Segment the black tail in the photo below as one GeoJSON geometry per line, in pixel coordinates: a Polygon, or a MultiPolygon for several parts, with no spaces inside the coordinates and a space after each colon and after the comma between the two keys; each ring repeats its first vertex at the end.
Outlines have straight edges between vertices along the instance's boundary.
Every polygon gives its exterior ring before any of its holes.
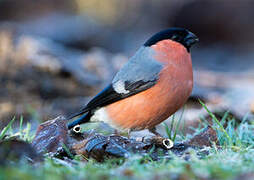
{"type": "Polygon", "coordinates": [[[86,113],[87,112],[81,111],[80,112],[73,114],[66,118],[66,119],[70,120],[74,118],[75,117],[79,116],[86,113]]]}
{"type": "MultiPolygon", "coordinates": [[[[68,124],[68,129],[70,129],[79,124],[85,123],[89,122],[91,117],[91,113],[89,112],[87,112],[87,113],[79,117],[79,118],[72,122],[68,124]]],[[[81,112],[80,114],[76,114],[70,117],[72,117],[72,118],[82,114],[81,112]]],[[[69,118],[67,119],[72,119],[70,118],[69,118]]]]}

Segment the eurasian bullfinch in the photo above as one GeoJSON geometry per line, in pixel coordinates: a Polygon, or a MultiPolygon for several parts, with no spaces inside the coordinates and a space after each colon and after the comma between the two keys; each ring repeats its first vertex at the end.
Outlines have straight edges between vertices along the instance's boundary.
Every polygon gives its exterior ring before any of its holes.
{"type": "Polygon", "coordinates": [[[140,130],[147,129],[157,135],[159,134],[155,131],[155,126],[164,121],[184,105],[191,93],[193,85],[193,76],[190,49],[192,45],[198,42],[198,37],[186,29],[180,28],[169,28],[156,34],[146,41],[145,43],[136,53],[119,71],[115,76],[110,84],[92,99],[81,111],[70,118],[80,116],[78,119],[68,125],[69,130],[77,125],[91,121],[103,121],[115,128],[125,130],[140,130]]]}

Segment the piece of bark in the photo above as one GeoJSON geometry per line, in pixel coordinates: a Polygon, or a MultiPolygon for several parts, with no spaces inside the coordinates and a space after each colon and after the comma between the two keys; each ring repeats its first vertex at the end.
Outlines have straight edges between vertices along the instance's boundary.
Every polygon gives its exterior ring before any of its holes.
{"type": "Polygon", "coordinates": [[[67,144],[67,134],[68,132],[66,124],[66,120],[65,118],[60,116],[53,120],[47,121],[41,124],[37,129],[37,131],[35,137],[32,142],[32,147],[34,147],[36,149],[37,153],[45,153],[49,152],[54,153],[58,151],[62,146],[67,144]]]}
{"type": "Polygon", "coordinates": [[[56,119],[43,123],[38,127],[36,135],[32,143],[32,145],[38,153],[49,153],[58,158],[64,159],[64,157],[73,158],[74,155],[81,155],[87,158],[92,158],[100,162],[110,158],[129,158],[133,154],[144,156],[149,154],[153,160],[158,160],[162,158],[170,158],[170,151],[179,156],[183,156],[188,150],[188,148],[193,148],[198,151],[203,146],[210,146],[210,140],[215,141],[216,135],[213,130],[209,127],[198,135],[194,137],[189,141],[181,143],[175,143],[173,147],[169,144],[165,144],[165,140],[168,142],[166,138],[158,137],[153,137],[139,141],[138,140],[118,135],[111,135],[107,136],[91,131],[85,131],[78,128],[67,130],[66,123],[66,119],[62,117],[55,118],[56,119]]]}

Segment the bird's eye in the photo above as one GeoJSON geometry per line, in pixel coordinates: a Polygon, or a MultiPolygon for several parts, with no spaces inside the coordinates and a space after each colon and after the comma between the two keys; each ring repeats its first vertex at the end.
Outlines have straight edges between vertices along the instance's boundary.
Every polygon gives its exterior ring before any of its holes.
{"type": "Polygon", "coordinates": [[[178,35],[173,35],[171,39],[172,40],[176,41],[180,41],[181,39],[182,38],[178,35]]]}
{"type": "Polygon", "coordinates": [[[177,35],[174,35],[170,38],[173,40],[177,40],[177,35]]]}

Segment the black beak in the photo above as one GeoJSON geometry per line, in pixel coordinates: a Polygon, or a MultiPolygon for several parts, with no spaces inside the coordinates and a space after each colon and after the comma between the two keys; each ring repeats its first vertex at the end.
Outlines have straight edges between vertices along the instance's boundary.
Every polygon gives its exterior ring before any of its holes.
{"type": "Polygon", "coordinates": [[[189,48],[196,43],[200,41],[199,40],[198,37],[194,34],[190,32],[189,32],[187,36],[186,36],[184,40],[187,47],[189,47],[189,48]]]}

